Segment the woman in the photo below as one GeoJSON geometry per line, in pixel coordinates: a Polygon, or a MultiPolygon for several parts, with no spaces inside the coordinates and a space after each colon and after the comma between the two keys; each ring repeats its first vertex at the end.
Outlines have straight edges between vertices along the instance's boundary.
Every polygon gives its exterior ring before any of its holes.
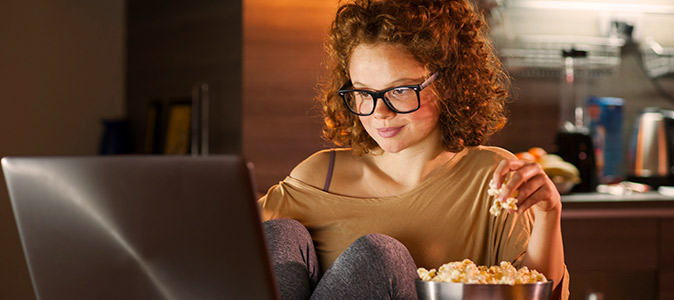
{"type": "Polygon", "coordinates": [[[486,37],[485,22],[465,0],[436,1],[430,0],[355,0],[340,6],[330,32],[328,49],[332,72],[320,98],[324,114],[324,138],[346,148],[319,151],[295,167],[286,179],[273,187],[260,201],[276,276],[284,299],[416,299],[414,283],[417,267],[436,268],[444,263],[468,258],[481,265],[494,265],[503,260],[538,270],[553,280],[556,298],[568,298],[568,274],[565,269],[560,225],[561,205],[559,193],[538,164],[516,159],[511,153],[496,147],[481,146],[488,136],[502,128],[506,121],[504,107],[509,82],[486,37]],[[496,217],[489,214],[492,198],[487,194],[491,182],[503,191],[497,198],[502,201],[516,191],[519,209],[496,217]]]}

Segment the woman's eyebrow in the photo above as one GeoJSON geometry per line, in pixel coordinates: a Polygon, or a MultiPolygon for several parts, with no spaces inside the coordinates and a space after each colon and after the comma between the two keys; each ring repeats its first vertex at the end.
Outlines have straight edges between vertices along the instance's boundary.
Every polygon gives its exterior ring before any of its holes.
{"type": "MultiPolygon", "coordinates": [[[[414,82],[415,83],[420,80],[422,81],[425,79],[422,77],[418,78],[401,78],[389,83],[389,87],[393,87],[397,86],[410,84],[410,82],[414,82]]],[[[357,81],[352,81],[352,86],[354,87],[363,88],[367,87],[367,85],[359,82],[357,81]]]]}

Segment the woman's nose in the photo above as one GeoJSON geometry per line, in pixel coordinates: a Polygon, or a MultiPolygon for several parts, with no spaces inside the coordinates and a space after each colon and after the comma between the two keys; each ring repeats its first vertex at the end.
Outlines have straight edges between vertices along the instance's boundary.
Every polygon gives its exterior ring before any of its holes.
{"type": "Polygon", "coordinates": [[[377,101],[373,114],[372,114],[375,118],[380,119],[388,118],[394,116],[395,116],[396,113],[389,108],[386,104],[383,98],[379,98],[374,101],[377,101]]]}

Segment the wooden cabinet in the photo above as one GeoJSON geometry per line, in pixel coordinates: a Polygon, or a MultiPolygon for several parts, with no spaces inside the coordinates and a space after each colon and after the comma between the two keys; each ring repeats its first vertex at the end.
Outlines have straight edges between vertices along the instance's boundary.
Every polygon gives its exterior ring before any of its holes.
{"type": "Polygon", "coordinates": [[[674,300],[674,219],[661,220],[659,229],[660,237],[660,259],[661,257],[659,272],[659,291],[660,299],[665,299],[674,300]]]}
{"type": "Polygon", "coordinates": [[[662,199],[658,194],[650,194],[654,199],[617,198],[609,195],[602,201],[589,196],[584,200],[581,195],[565,196],[563,202],[562,230],[565,248],[565,258],[571,277],[570,285],[571,299],[586,299],[593,294],[599,299],[674,299],[674,200],[662,199]]]}

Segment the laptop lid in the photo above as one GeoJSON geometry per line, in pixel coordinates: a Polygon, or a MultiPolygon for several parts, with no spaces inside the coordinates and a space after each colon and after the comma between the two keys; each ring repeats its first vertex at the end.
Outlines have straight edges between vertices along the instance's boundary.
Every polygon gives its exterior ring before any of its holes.
{"type": "Polygon", "coordinates": [[[224,155],[203,157],[169,156],[26,157],[8,157],[1,159],[16,220],[36,295],[40,300],[51,299],[277,299],[278,292],[269,262],[249,167],[241,157],[224,155]]]}

